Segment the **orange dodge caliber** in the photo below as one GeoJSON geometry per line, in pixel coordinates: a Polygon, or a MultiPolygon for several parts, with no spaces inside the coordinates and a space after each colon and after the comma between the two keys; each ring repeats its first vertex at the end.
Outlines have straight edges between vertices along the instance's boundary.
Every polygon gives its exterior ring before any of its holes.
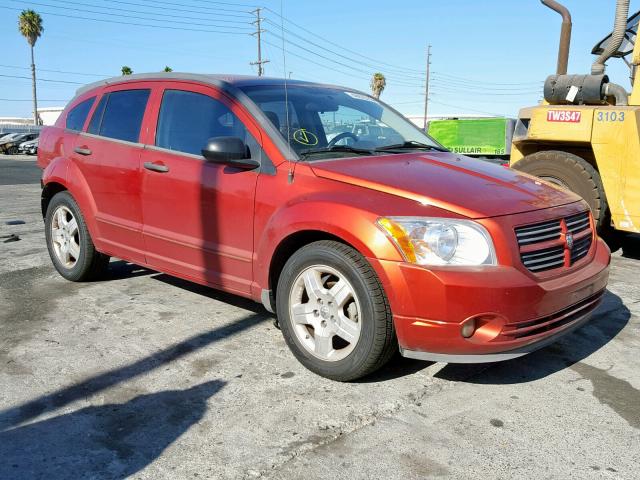
{"type": "Polygon", "coordinates": [[[398,348],[405,357],[446,362],[489,362],[515,358],[546,345],[585,323],[602,298],[608,279],[609,249],[596,235],[588,205],[577,196],[528,175],[449,152],[389,106],[363,93],[342,87],[259,77],[161,73],[113,78],[81,88],[54,125],[43,130],[37,159],[43,171],[42,207],[49,253],[56,269],[68,280],[80,281],[99,277],[112,256],[261,302],[269,311],[276,312],[282,333],[294,356],[308,369],[334,380],[353,380],[380,368],[398,348]]]}

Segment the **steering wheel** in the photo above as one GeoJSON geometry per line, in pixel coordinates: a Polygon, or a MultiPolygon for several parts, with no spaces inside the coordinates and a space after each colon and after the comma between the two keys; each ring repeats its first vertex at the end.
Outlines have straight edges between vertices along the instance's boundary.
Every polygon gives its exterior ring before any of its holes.
{"type": "Polygon", "coordinates": [[[350,132],[345,132],[338,134],[338,135],[328,142],[327,147],[331,147],[341,140],[345,139],[346,138],[351,138],[355,140],[356,142],[358,141],[358,137],[354,134],[350,132]]]}

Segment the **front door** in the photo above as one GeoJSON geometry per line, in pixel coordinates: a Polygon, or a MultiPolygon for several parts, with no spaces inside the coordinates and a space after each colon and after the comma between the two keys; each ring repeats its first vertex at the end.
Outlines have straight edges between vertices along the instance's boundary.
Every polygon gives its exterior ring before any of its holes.
{"type": "Polygon", "coordinates": [[[195,281],[242,294],[249,294],[252,277],[253,223],[254,198],[258,171],[246,171],[206,161],[200,152],[209,138],[219,136],[236,136],[246,141],[253,156],[259,155],[259,145],[226,101],[213,88],[192,86],[185,90],[166,88],[161,93],[161,100],[156,108],[158,121],[153,138],[142,153],[143,177],[142,185],[143,233],[148,264],[160,270],[186,277],[195,281]]]}

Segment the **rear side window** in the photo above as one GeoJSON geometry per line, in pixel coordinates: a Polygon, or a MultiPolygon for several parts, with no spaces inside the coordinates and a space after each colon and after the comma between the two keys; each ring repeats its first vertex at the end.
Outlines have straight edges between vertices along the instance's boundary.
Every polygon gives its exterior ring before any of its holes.
{"type": "Polygon", "coordinates": [[[89,128],[89,132],[110,138],[132,142],[138,142],[141,125],[150,91],[149,89],[140,89],[138,90],[128,90],[112,92],[102,98],[92,118],[89,128]]]}
{"type": "Polygon", "coordinates": [[[156,138],[156,145],[163,148],[197,155],[201,155],[201,151],[210,137],[231,136],[242,138],[249,146],[250,150],[257,145],[237,116],[226,106],[221,102],[209,96],[193,92],[177,90],[165,90],[163,97],[158,122],[156,138]]]}
{"type": "Polygon", "coordinates": [[[70,110],[67,115],[66,122],[66,128],[72,130],[80,131],[84,125],[85,121],[92,106],[95,100],[95,96],[80,103],[70,110]]]}

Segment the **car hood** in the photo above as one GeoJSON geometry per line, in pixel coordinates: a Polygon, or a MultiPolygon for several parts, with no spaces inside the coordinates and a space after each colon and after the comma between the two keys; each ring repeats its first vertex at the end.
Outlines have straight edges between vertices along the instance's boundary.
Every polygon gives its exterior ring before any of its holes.
{"type": "Polygon", "coordinates": [[[471,218],[484,218],[519,213],[573,203],[580,200],[578,196],[523,173],[487,162],[446,152],[428,152],[379,156],[355,157],[311,162],[310,166],[317,176],[375,190],[431,205],[471,218]]]}

